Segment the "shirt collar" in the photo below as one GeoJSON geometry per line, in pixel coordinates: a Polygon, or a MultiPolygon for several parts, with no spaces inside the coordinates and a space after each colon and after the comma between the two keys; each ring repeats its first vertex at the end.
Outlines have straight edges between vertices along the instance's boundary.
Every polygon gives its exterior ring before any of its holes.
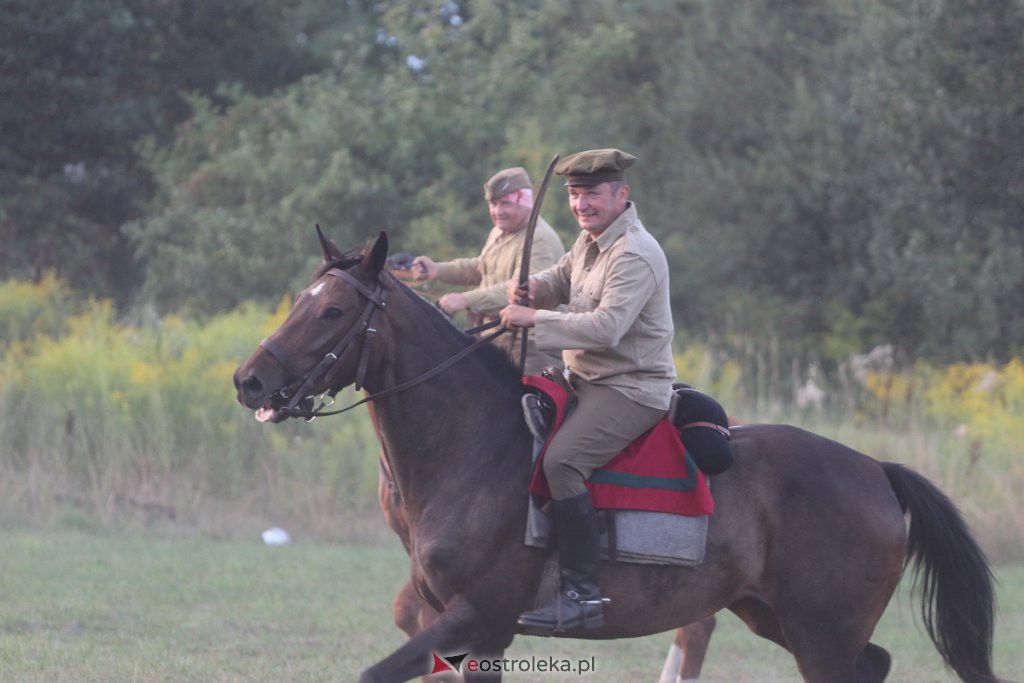
{"type": "Polygon", "coordinates": [[[628,202],[625,210],[595,239],[587,235],[587,241],[596,243],[599,251],[604,251],[618,240],[628,229],[632,225],[636,222],[637,214],[635,206],[632,201],[628,202]]]}
{"type": "Polygon", "coordinates": [[[510,232],[506,232],[502,230],[495,225],[492,225],[492,234],[494,234],[497,239],[509,239],[517,237],[523,237],[527,231],[525,229],[529,222],[527,218],[515,231],[510,232]]]}

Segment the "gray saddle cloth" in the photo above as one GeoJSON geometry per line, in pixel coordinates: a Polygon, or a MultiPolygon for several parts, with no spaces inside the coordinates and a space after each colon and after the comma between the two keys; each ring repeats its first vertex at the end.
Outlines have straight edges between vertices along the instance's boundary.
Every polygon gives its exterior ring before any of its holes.
{"type": "MultiPolygon", "coordinates": [[[[709,516],[684,516],[659,512],[627,510],[599,510],[604,522],[601,536],[602,556],[609,560],[646,564],[672,565],[693,567],[699,565],[704,558],[709,516]]],[[[529,507],[525,538],[526,546],[548,548],[551,537],[552,522],[551,516],[543,512],[531,500],[529,507]]],[[[534,462],[539,452],[540,443],[535,442],[534,462]]]]}

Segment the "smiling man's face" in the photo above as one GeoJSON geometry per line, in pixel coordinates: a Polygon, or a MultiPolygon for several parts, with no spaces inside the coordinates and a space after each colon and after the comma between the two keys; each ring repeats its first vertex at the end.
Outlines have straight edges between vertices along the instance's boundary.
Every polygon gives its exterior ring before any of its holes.
{"type": "Polygon", "coordinates": [[[575,185],[568,188],[570,208],[580,228],[596,238],[622,214],[626,207],[629,194],[629,186],[624,182],[618,181],[589,186],[583,185],[575,185]]]}
{"type": "Polygon", "coordinates": [[[524,227],[532,208],[516,201],[517,192],[488,202],[489,212],[494,225],[507,234],[524,227]]]}

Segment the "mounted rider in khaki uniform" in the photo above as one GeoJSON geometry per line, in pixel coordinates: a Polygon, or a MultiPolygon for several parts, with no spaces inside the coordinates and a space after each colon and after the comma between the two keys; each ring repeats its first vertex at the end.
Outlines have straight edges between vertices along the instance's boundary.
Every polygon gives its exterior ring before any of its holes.
{"type": "MultiPolygon", "coordinates": [[[[437,263],[426,256],[418,256],[412,263],[421,280],[435,279],[446,283],[476,287],[468,291],[446,294],[437,302],[450,316],[466,308],[474,317],[474,324],[495,321],[507,302],[506,281],[518,278],[525,240],[526,228],[533,204],[532,186],[527,171],[520,166],[501,170],[484,184],[484,193],[494,225],[479,256],[437,263]]],[[[536,272],[555,264],[565,251],[562,242],[550,225],[539,216],[530,255],[530,272],[536,272]]],[[[533,339],[529,339],[525,373],[536,374],[545,366],[561,366],[560,350],[544,352],[538,350],[533,339]]],[[[513,335],[503,335],[492,342],[506,351],[515,362],[519,362],[519,345],[514,343],[513,335]]]]}
{"type": "Polygon", "coordinates": [[[642,226],[623,174],[636,158],[617,149],[598,149],[566,156],[554,171],[565,177],[570,207],[582,231],[575,243],[556,265],[529,277],[529,297],[536,309],[515,304],[523,295],[514,282],[507,284],[510,304],[500,314],[506,327],[533,327],[537,347],[542,350],[564,349],[563,359],[579,400],[576,408],[550,442],[543,465],[552,497],[560,564],[561,590],[550,604],[520,616],[519,624],[536,630],[559,631],[576,628],[596,628],[603,625],[603,603],[599,586],[599,549],[597,516],[584,480],[661,419],[669,408],[675,372],[671,347],[674,331],[670,306],[668,264],[659,243],[642,226]],[[549,310],[561,304],[568,304],[567,312],[549,310]]]}

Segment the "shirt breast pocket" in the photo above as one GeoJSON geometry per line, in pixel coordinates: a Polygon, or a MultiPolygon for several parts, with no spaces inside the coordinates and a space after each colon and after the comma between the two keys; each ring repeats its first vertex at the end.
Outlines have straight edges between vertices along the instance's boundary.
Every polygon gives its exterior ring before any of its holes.
{"type": "Polygon", "coordinates": [[[594,310],[599,306],[603,291],[602,283],[598,281],[586,280],[580,289],[581,299],[581,303],[585,310],[590,311],[594,310]]]}
{"type": "Polygon", "coordinates": [[[581,313],[589,312],[595,310],[598,306],[600,302],[600,288],[584,281],[572,289],[570,299],[569,306],[570,312],[581,313]]]}
{"type": "Polygon", "coordinates": [[[595,272],[591,272],[583,280],[581,287],[582,292],[589,298],[597,299],[601,298],[604,282],[603,274],[595,272]]]}

